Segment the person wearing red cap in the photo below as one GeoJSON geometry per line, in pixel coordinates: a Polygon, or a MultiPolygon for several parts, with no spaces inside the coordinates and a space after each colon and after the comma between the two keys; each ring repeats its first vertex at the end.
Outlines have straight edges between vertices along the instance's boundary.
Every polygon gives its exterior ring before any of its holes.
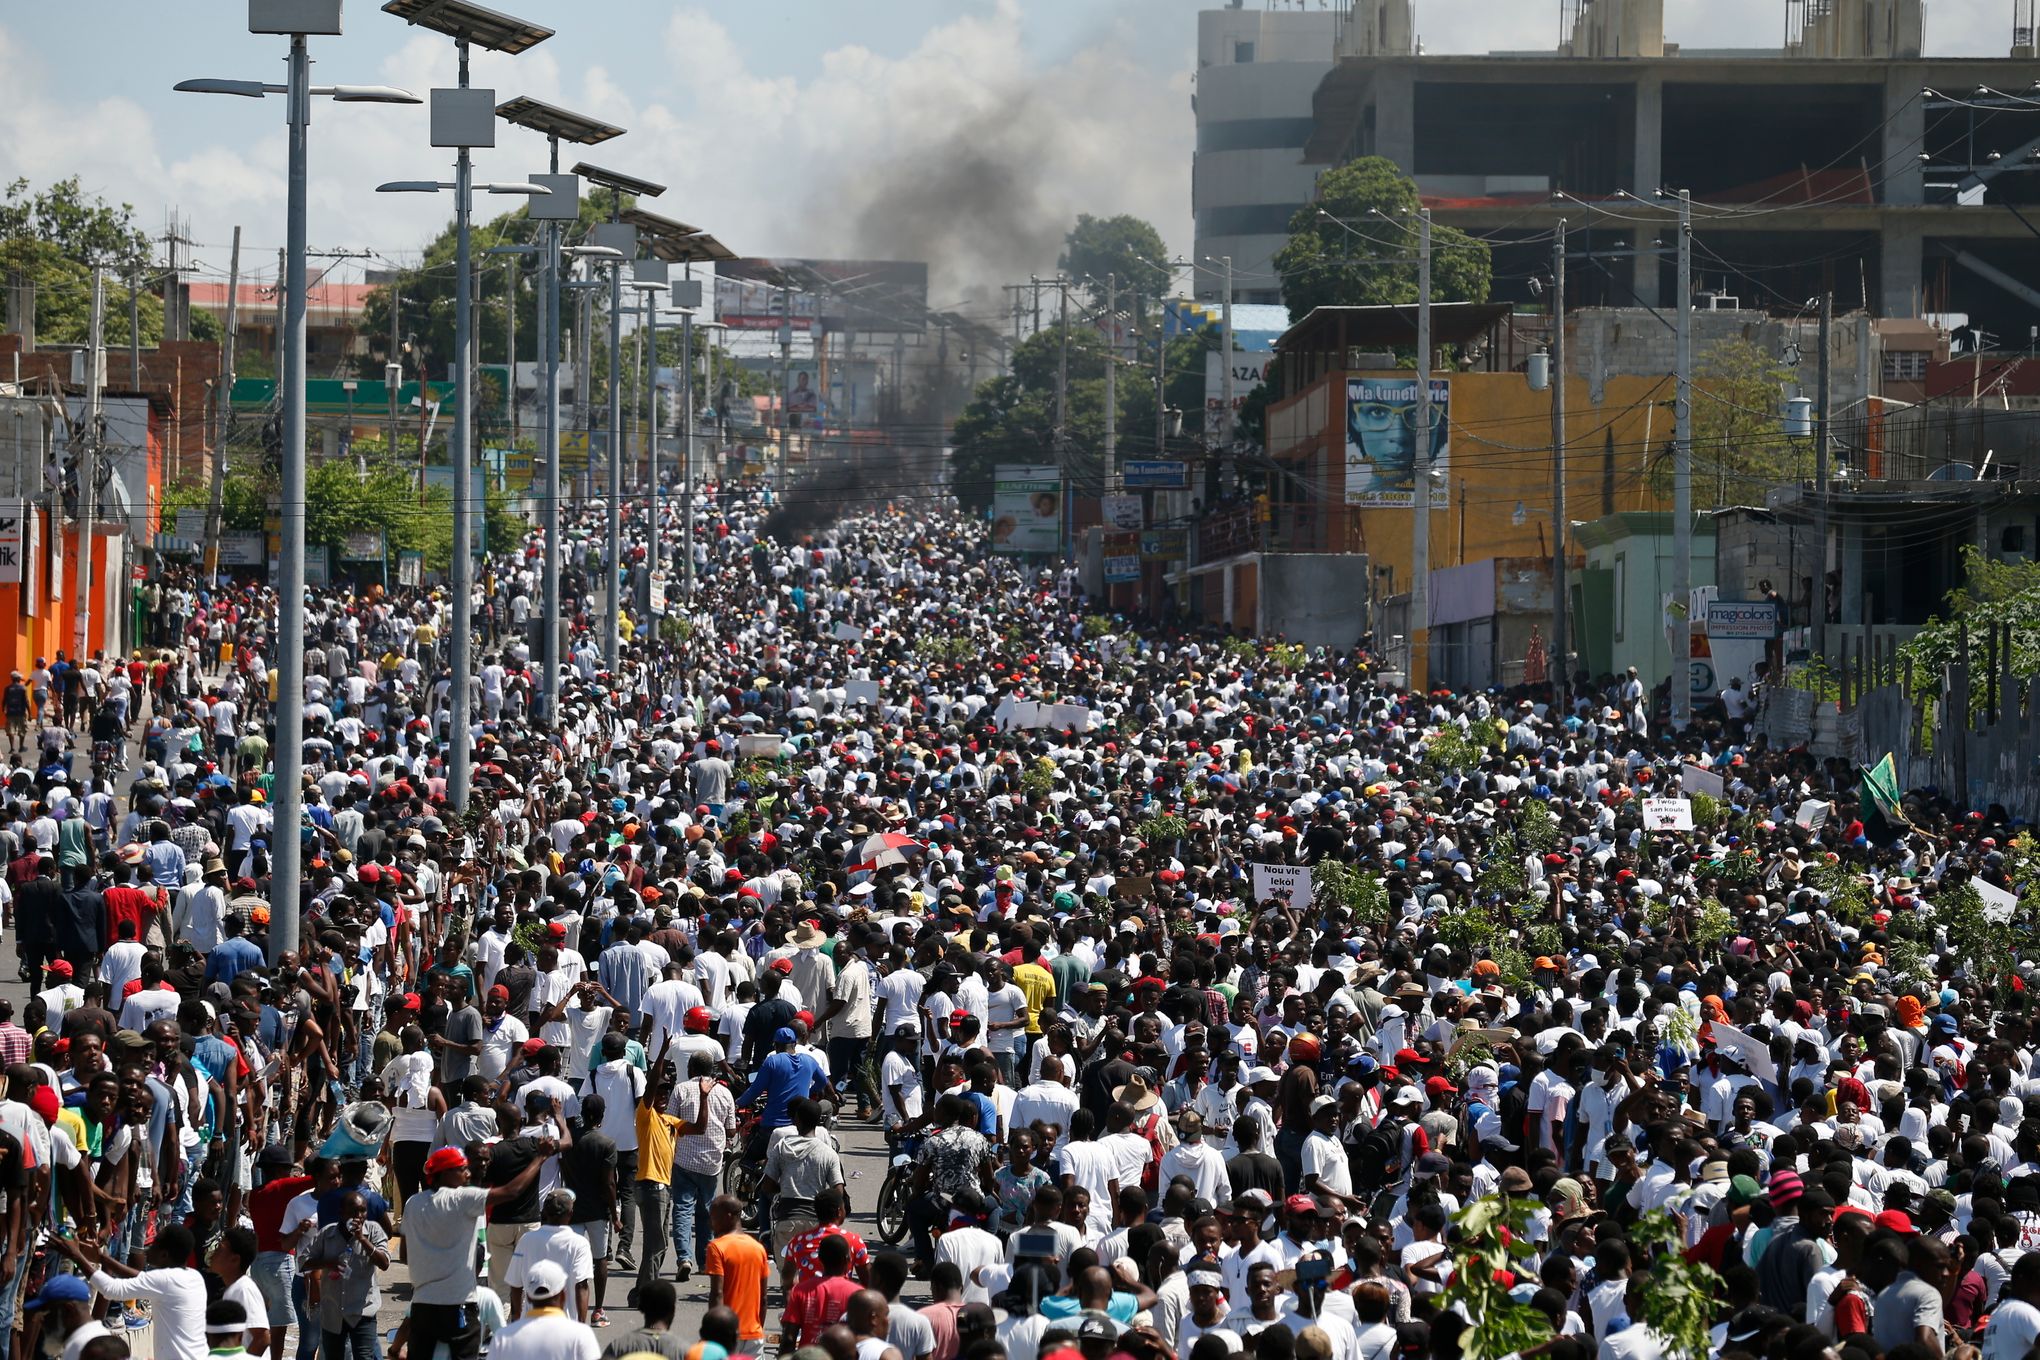
{"type": "Polygon", "coordinates": [[[69,959],[57,958],[50,961],[45,968],[45,987],[36,994],[45,1004],[47,1014],[53,1022],[70,1010],[84,1004],[84,989],[73,981],[74,967],[69,959]]]}
{"type": "Polygon", "coordinates": [[[474,1253],[477,1236],[487,1211],[532,1192],[542,1169],[560,1144],[548,1134],[536,1138],[537,1155],[504,1183],[488,1188],[472,1185],[469,1159],[462,1148],[442,1147],[428,1155],[423,1168],[426,1186],[405,1200],[402,1224],[413,1290],[408,1322],[408,1354],[428,1358],[442,1341],[448,1346],[450,1360],[478,1360],[482,1340],[478,1317],[468,1302],[475,1288],[474,1253]]]}

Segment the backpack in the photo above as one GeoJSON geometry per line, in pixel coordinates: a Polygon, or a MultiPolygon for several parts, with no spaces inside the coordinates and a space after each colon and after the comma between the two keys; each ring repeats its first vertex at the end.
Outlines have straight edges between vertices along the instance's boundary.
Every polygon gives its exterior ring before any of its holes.
{"type": "Polygon", "coordinates": [[[1136,1124],[1132,1131],[1137,1133],[1148,1143],[1150,1154],[1142,1173],[1142,1189],[1148,1193],[1152,1204],[1159,1188],[1159,1165],[1165,1151],[1157,1134],[1164,1114],[1158,1109],[1136,1124]]]}
{"type": "Polygon", "coordinates": [[[1409,1126],[1407,1121],[1392,1115],[1385,1115],[1380,1123],[1360,1136],[1350,1149],[1348,1161],[1356,1189],[1374,1190],[1386,1186],[1400,1169],[1404,1138],[1409,1126]]]}

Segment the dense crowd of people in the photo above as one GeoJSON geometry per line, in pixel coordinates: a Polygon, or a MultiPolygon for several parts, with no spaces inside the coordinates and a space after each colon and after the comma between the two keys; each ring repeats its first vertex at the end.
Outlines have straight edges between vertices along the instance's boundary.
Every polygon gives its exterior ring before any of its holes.
{"type": "Polygon", "coordinates": [[[1921,792],[1899,806],[1859,797],[1859,772],[1707,722],[1677,733],[1648,720],[1627,677],[1488,693],[1415,693],[1378,681],[1365,650],[1311,651],[1108,615],[1061,572],[992,554],[983,523],[921,506],[827,517],[734,484],[702,492],[685,545],[678,499],[631,507],[625,562],[603,564],[597,517],[567,534],[564,684],[550,709],[541,688],[539,540],[487,561],[464,633],[442,589],[315,589],[307,609],[304,819],[273,822],[274,596],[173,573],[154,583],[153,644],[126,661],[56,659],[10,685],[5,899],[30,999],[0,1006],[0,1307],[14,1355],[115,1360],[144,1328],[157,1356],[449,1360],[794,1354],[802,1360],[1491,1360],[1517,1353],[1576,1360],[2026,1359],[2040,1328],[2040,1139],[2021,898],[2030,860],[2020,821],[1921,792]],[[448,803],[454,645],[475,648],[470,798],[448,803]],[[900,1155],[873,1219],[852,1209],[843,1135],[862,1126],[900,1155]],[[696,561],[694,590],[657,621],[634,606],[651,539],[696,561]],[[302,842],[294,951],[274,949],[269,847],[280,833],[302,842]],[[83,768],[101,732],[136,743],[134,768],[83,768]],[[622,605],[620,656],[604,660],[605,610],[622,605]],[[386,1346],[384,1291],[404,1302],[386,1346]]]}

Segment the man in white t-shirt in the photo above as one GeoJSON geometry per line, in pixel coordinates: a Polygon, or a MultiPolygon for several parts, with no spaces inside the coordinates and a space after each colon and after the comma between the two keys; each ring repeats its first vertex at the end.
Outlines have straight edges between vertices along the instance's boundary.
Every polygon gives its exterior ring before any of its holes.
{"type": "Polygon", "coordinates": [[[893,1045],[886,1053],[880,1067],[881,1100],[884,1124],[889,1131],[895,1130],[902,1124],[920,1117],[923,1111],[922,1082],[918,1061],[919,1031],[912,1023],[902,1023],[893,1030],[893,1045]]]}

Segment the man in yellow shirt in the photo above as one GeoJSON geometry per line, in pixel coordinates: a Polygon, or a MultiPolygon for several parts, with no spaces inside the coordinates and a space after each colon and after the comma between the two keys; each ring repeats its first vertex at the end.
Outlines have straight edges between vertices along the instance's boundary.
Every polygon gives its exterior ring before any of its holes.
{"type": "Polygon", "coordinates": [[[1029,1049],[1042,1035],[1041,1019],[1043,1011],[1056,1000],[1056,988],[1053,975],[1041,962],[1041,946],[1038,939],[1030,933],[1023,938],[1020,948],[1022,961],[1012,968],[1012,981],[1022,992],[1026,1000],[1027,1014],[1025,1032],[1029,1049]]]}
{"type": "Polygon", "coordinates": [[[636,1287],[632,1291],[626,1306],[636,1307],[636,1291],[660,1276],[665,1263],[670,1212],[670,1185],[677,1133],[685,1121],[665,1112],[674,1085],[666,1062],[673,1038],[669,1032],[652,1067],[635,1115],[638,1148],[637,1177],[634,1193],[642,1230],[636,1287]]]}

